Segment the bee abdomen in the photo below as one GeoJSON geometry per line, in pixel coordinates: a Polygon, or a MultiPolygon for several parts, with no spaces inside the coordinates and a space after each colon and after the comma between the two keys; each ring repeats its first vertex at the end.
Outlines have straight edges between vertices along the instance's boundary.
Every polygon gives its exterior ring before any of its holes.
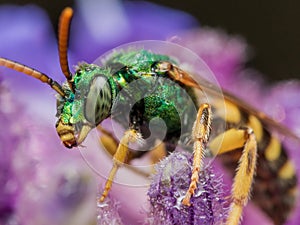
{"type": "MultiPolygon", "coordinates": [[[[297,185],[298,181],[295,168],[289,157],[287,151],[282,144],[280,140],[265,129],[265,125],[253,115],[248,115],[244,114],[240,123],[238,124],[245,124],[254,130],[257,139],[258,147],[258,155],[256,173],[254,180],[251,200],[268,215],[275,225],[279,225],[284,224],[293,210],[296,203],[297,185]]],[[[220,156],[225,167],[231,171],[233,176],[239,159],[241,157],[242,149],[237,149],[220,156]]],[[[231,127],[229,123],[227,127],[231,127]]]]}
{"type": "Polygon", "coordinates": [[[253,201],[263,209],[269,216],[275,224],[284,224],[294,207],[296,202],[295,203],[297,188],[297,179],[295,167],[288,157],[287,152],[278,139],[272,136],[268,131],[264,129],[262,141],[258,143],[258,151],[259,151],[257,171],[255,182],[253,186],[253,201]]]}

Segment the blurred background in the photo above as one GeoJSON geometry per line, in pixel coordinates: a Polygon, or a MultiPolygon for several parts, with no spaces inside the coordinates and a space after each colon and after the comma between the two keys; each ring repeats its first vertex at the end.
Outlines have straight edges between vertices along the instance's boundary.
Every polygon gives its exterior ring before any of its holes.
{"type": "MultiPolygon", "coordinates": [[[[78,216],[85,215],[84,220],[94,219],[94,201],[97,190],[92,182],[103,183],[102,176],[95,175],[84,161],[79,151],[66,152],[54,130],[56,109],[53,91],[41,83],[8,69],[1,68],[0,75],[0,120],[0,144],[4,143],[5,148],[0,149],[6,153],[1,153],[0,168],[5,168],[5,176],[0,176],[0,184],[9,184],[8,188],[0,188],[0,222],[17,219],[23,224],[92,224],[79,220],[75,223],[74,210],[78,210],[78,216]],[[2,76],[8,82],[1,87],[2,76]],[[10,189],[14,183],[17,189],[10,189]],[[74,176],[68,175],[78,170],[74,176]],[[6,84],[11,91],[7,91],[6,84]]],[[[206,52],[206,62],[214,72],[222,86],[282,123],[300,135],[300,125],[299,82],[281,82],[277,85],[264,85],[256,71],[260,71],[269,83],[296,78],[300,80],[300,32],[299,28],[300,16],[300,2],[290,0],[284,1],[218,1],[210,1],[188,0],[184,1],[164,0],[149,0],[149,2],[185,12],[193,16],[201,26],[220,29],[230,35],[219,32],[207,34],[209,29],[204,29],[197,54],[206,52]],[[244,65],[244,42],[235,36],[243,37],[250,47],[250,58],[245,66],[254,70],[247,70],[244,65]]],[[[57,46],[53,30],[57,31],[59,15],[66,6],[74,7],[77,17],[72,25],[69,56],[71,66],[82,60],[91,62],[108,50],[121,43],[141,39],[156,39],[181,35],[178,31],[195,21],[184,14],[146,4],[117,4],[122,0],[68,0],[60,1],[38,0],[0,0],[0,6],[7,4],[15,4],[19,5],[34,4],[44,9],[51,20],[50,26],[44,13],[34,7],[6,7],[0,8],[0,55],[23,63],[46,73],[59,82],[66,80],[60,72],[58,61],[57,46]],[[109,3],[115,2],[119,11],[111,10],[109,3]],[[122,13],[122,9],[126,9],[126,13],[122,13]]],[[[119,184],[120,189],[111,192],[122,204],[120,215],[130,224],[143,219],[135,216],[141,216],[140,207],[146,198],[145,191],[139,193],[129,185],[119,184]],[[128,201],[127,196],[135,196],[137,200],[128,201]]],[[[107,168],[103,155],[92,153],[93,165],[107,168]]],[[[199,42],[199,36],[185,37],[186,44],[199,42]]],[[[294,151],[292,157],[298,165],[300,161],[298,152],[294,151]]],[[[247,218],[258,218],[250,213],[247,218]]],[[[143,1],[126,0],[131,3],[143,1]]],[[[291,149],[299,147],[293,143],[291,149]]],[[[10,224],[19,224],[13,220],[10,224]]],[[[298,224],[298,216],[294,221],[298,224]]]]}
{"type": "MultiPolygon", "coordinates": [[[[151,2],[184,11],[195,17],[201,25],[222,29],[230,34],[241,35],[247,41],[251,48],[251,58],[247,65],[253,67],[267,76],[268,81],[277,81],[292,78],[300,78],[300,31],[299,27],[300,21],[300,2],[291,0],[283,1],[260,1],[256,0],[252,1],[199,1],[195,0],[181,1],[165,0],[161,1],[157,0],[148,0],[151,2]]],[[[71,0],[57,1],[37,0],[0,0],[0,4],[17,4],[22,5],[30,3],[38,5],[48,12],[55,30],[57,27],[59,14],[65,6],[74,6],[74,1],[71,0]]]]}

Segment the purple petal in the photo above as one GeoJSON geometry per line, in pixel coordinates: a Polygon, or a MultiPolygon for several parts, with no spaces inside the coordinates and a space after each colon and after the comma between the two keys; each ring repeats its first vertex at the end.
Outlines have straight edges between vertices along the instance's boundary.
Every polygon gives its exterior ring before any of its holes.
{"type": "Polygon", "coordinates": [[[103,203],[98,203],[97,208],[97,224],[100,225],[109,225],[113,224],[118,225],[122,225],[123,223],[118,211],[120,207],[120,206],[117,201],[114,200],[107,197],[103,203]]]}
{"type": "Polygon", "coordinates": [[[153,176],[153,180],[150,187],[148,194],[152,208],[151,209],[149,223],[152,224],[213,224],[221,222],[225,219],[225,215],[227,210],[225,206],[225,201],[223,197],[221,181],[212,171],[211,169],[207,168],[200,173],[198,186],[191,200],[191,206],[184,206],[181,202],[189,186],[192,168],[192,157],[190,154],[180,153],[173,153],[157,165],[156,168],[157,173],[153,176]]]}

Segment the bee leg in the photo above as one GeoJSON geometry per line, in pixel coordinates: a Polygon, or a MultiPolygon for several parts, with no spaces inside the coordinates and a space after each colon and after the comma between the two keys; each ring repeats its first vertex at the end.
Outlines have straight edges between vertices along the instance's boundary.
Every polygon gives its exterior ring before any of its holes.
{"type": "Polygon", "coordinates": [[[98,125],[97,128],[97,130],[101,132],[100,141],[103,146],[108,152],[109,154],[113,156],[117,150],[119,141],[117,140],[111,132],[102,127],[103,126],[98,125]]]}
{"type": "Polygon", "coordinates": [[[149,155],[150,160],[152,164],[155,164],[159,162],[165,157],[167,156],[167,152],[166,147],[164,143],[165,142],[162,142],[160,143],[156,146],[148,153],[149,155]]]}
{"type": "Polygon", "coordinates": [[[232,187],[231,196],[232,200],[228,217],[226,223],[228,225],[238,225],[242,216],[243,207],[247,204],[249,198],[255,172],[256,163],[257,159],[257,145],[256,138],[252,129],[248,128],[243,129],[228,129],[225,133],[221,134],[211,141],[209,147],[214,154],[220,154],[241,148],[243,147],[242,155],[240,157],[234,180],[232,187]]]}
{"type": "Polygon", "coordinates": [[[211,114],[211,108],[209,104],[205,103],[200,106],[198,111],[196,120],[194,124],[192,134],[192,138],[194,142],[193,151],[194,156],[193,159],[193,167],[191,179],[189,188],[183,200],[182,199],[182,204],[189,206],[190,204],[190,199],[194,193],[195,189],[196,191],[198,181],[199,173],[201,169],[204,155],[205,147],[209,137],[211,128],[211,122],[212,118],[211,114]]]}
{"type": "Polygon", "coordinates": [[[255,172],[256,163],[257,159],[257,144],[255,136],[253,131],[248,128],[245,133],[245,137],[246,141],[244,147],[241,158],[240,157],[239,163],[232,188],[232,202],[230,206],[230,209],[226,224],[230,225],[239,224],[242,214],[243,208],[247,203],[250,196],[251,189],[255,172]]]}
{"type": "Polygon", "coordinates": [[[103,193],[99,200],[101,202],[103,202],[107,196],[112,185],[113,180],[119,167],[127,160],[127,158],[129,151],[128,145],[131,143],[137,142],[141,137],[140,133],[133,129],[128,129],[125,133],[121,140],[113,157],[113,166],[111,170],[107,179],[103,193]]]}
{"type": "MultiPolygon", "coordinates": [[[[109,131],[102,127],[103,126],[97,125],[97,130],[101,132],[100,141],[103,146],[108,153],[112,156],[116,153],[119,143],[119,141],[115,137],[112,132],[109,131]]],[[[153,150],[149,151],[150,160],[152,164],[156,164],[158,162],[163,158],[166,156],[166,151],[164,145],[164,143],[160,143],[162,144],[157,145],[153,150]]],[[[139,152],[135,152],[129,151],[127,156],[127,160],[125,161],[129,162],[133,159],[138,158],[140,157],[139,152]]],[[[134,171],[136,169],[130,168],[134,171]]]]}

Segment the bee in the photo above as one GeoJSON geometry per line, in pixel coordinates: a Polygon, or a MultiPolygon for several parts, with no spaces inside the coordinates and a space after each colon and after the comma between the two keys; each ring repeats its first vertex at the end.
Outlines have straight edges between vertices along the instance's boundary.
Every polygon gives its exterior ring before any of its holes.
{"type": "MultiPolygon", "coordinates": [[[[273,220],[274,224],[284,224],[295,205],[297,179],[294,166],[290,160],[279,138],[271,131],[276,130],[294,138],[299,139],[294,134],[264,114],[225,91],[219,92],[217,87],[204,79],[198,84],[192,74],[181,68],[171,56],[154,53],[148,50],[117,51],[106,59],[102,66],[84,63],[78,66],[74,74],[70,73],[67,51],[70,24],[73,14],[72,8],[66,8],[61,15],[59,29],[59,54],[61,69],[66,78],[66,83],[61,85],[46,74],[14,61],[0,57],[0,65],[18,71],[35,78],[49,85],[57,94],[57,112],[58,120],[56,124],[57,133],[65,147],[70,148],[81,146],[91,130],[97,127],[109,138],[114,139],[112,135],[99,125],[106,119],[112,117],[127,128],[117,147],[110,150],[113,157],[113,166],[107,179],[103,193],[99,201],[104,201],[110,190],[117,171],[121,164],[127,161],[128,156],[138,157],[143,154],[131,154],[128,145],[132,143],[143,142],[150,134],[149,126],[152,119],[159,117],[163,119],[167,128],[165,135],[161,140],[167,152],[171,152],[180,141],[182,130],[192,144],[193,158],[193,166],[190,184],[182,201],[183,205],[189,206],[197,185],[199,174],[203,166],[203,161],[208,149],[211,156],[219,156],[224,164],[234,175],[231,196],[230,208],[227,219],[226,224],[231,225],[239,224],[244,207],[247,203],[252,189],[253,196],[252,200],[273,220]],[[197,95],[198,91],[213,97],[212,101],[199,101],[197,95]],[[130,106],[128,117],[124,117],[122,109],[130,106]],[[224,124],[224,129],[219,129],[220,124],[224,124]],[[196,110],[189,110],[194,106],[196,110]]],[[[160,130],[158,125],[154,134],[160,130]]]]}

